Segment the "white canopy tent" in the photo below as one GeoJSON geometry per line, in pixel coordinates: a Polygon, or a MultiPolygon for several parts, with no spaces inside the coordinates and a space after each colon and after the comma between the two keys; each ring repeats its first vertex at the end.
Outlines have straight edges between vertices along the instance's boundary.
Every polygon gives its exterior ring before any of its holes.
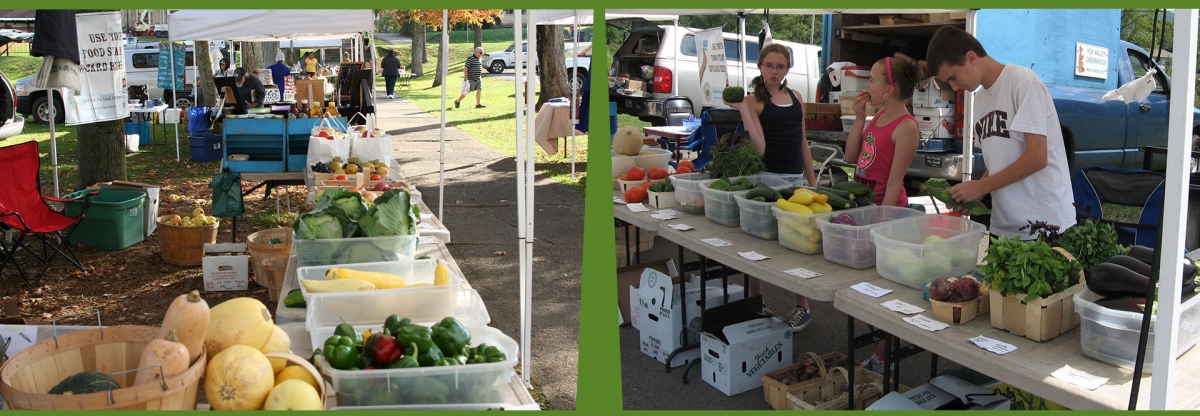
{"type": "MultiPolygon", "coordinates": [[[[1200,15],[1196,9],[1177,9],[1174,13],[1175,20],[1173,53],[1186,59],[1176,60],[1171,76],[1170,107],[1168,133],[1168,145],[1163,222],[1160,226],[1162,246],[1157,252],[1160,256],[1159,282],[1160,296],[1153,335],[1154,349],[1146,352],[1153,363],[1153,372],[1156,376],[1151,379],[1149,409],[1167,410],[1173,400],[1173,388],[1176,384],[1175,363],[1178,352],[1176,345],[1181,312],[1200,301],[1200,296],[1192,297],[1186,305],[1180,305],[1182,267],[1175,253],[1183,253],[1190,177],[1189,172],[1191,153],[1191,127],[1193,123],[1193,104],[1195,99],[1198,22],[1200,15]]],[[[672,15],[751,14],[763,13],[764,9],[638,9],[634,10],[610,9],[607,16],[640,16],[652,20],[669,20],[672,15]]],[[[858,14],[915,14],[955,12],[964,10],[932,9],[769,9],[774,14],[830,14],[835,13],[858,14]]],[[[971,178],[973,163],[973,129],[964,129],[964,178],[971,178]]],[[[976,10],[967,10],[966,32],[976,33],[976,10]]],[[[973,94],[967,93],[964,106],[966,119],[971,119],[973,111],[973,94]]],[[[741,42],[744,52],[744,38],[741,42]]]]}

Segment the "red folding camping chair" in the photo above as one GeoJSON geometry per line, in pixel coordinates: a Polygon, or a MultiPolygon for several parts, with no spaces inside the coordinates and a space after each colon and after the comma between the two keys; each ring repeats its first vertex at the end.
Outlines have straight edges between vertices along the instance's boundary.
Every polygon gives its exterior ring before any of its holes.
{"type": "Polygon", "coordinates": [[[0,231],[17,230],[20,234],[14,244],[2,246],[4,258],[0,266],[0,274],[10,264],[16,267],[23,280],[29,284],[28,277],[14,257],[21,248],[43,264],[35,284],[39,283],[55,257],[60,255],[70,261],[83,272],[83,267],[69,247],[68,239],[83,218],[82,212],[78,217],[69,217],[50,208],[45,201],[66,202],[83,201],[83,212],[87,210],[91,197],[99,192],[91,192],[80,198],[66,199],[41,195],[39,188],[39,150],[35,141],[0,148],[0,177],[10,178],[0,189],[0,231]],[[26,245],[27,237],[34,237],[41,242],[41,254],[26,245]]]}

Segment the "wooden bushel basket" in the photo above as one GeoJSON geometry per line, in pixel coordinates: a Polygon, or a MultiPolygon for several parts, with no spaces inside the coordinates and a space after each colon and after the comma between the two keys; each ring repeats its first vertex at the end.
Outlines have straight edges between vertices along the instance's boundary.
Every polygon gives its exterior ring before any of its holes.
{"type": "Polygon", "coordinates": [[[104,392],[70,395],[54,395],[46,393],[66,377],[85,371],[98,371],[110,374],[137,368],[143,348],[156,337],[160,328],[143,326],[111,326],[61,335],[34,344],[7,360],[0,368],[0,393],[12,410],[195,410],[201,378],[205,372],[207,361],[204,351],[184,373],[166,379],[166,389],[160,381],[131,386],[138,372],[130,372],[112,376],[122,388],[104,392]]]}
{"type": "Polygon", "coordinates": [[[286,366],[299,366],[305,369],[318,383],[318,393],[321,398],[321,403],[323,408],[328,408],[327,399],[327,384],[319,371],[313,365],[303,358],[294,354],[273,352],[264,355],[269,358],[281,358],[287,361],[286,366]]]}
{"type": "MultiPolygon", "coordinates": [[[[816,382],[798,386],[789,390],[787,396],[789,410],[844,410],[848,408],[848,388],[849,380],[847,370],[842,367],[836,367],[831,369],[825,378],[816,382]]],[[[883,397],[882,381],[883,376],[860,367],[855,370],[856,383],[854,409],[864,409],[883,397]]],[[[903,392],[910,389],[904,386],[900,386],[899,391],[903,392]]]]}
{"type": "MultiPolygon", "coordinates": [[[[1028,303],[1024,302],[1025,294],[1015,294],[1008,296],[991,295],[991,326],[1039,342],[1046,341],[1080,326],[1080,316],[1075,310],[1073,296],[1084,289],[1084,272],[1079,273],[1079,283],[1049,297],[1036,299],[1028,303]]],[[[1068,259],[1074,261],[1075,257],[1060,247],[1052,248],[1068,259]]]]}
{"type": "Polygon", "coordinates": [[[159,225],[158,236],[160,244],[160,254],[164,261],[173,264],[183,266],[198,266],[202,264],[205,243],[215,243],[220,223],[198,227],[186,227],[173,225],[166,221],[174,215],[164,215],[156,218],[159,225]]]}

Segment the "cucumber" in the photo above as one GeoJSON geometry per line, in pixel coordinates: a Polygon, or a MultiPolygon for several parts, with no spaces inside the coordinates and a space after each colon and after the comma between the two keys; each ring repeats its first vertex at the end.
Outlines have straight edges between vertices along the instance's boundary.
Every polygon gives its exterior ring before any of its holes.
{"type": "Polygon", "coordinates": [[[828,196],[828,200],[827,203],[835,210],[839,210],[851,208],[850,200],[834,190],[827,188],[818,188],[815,192],[828,196]]]}
{"type": "Polygon", "coordinates": [[[864,184],[859,182],[850,181],[834,184],[833,187],[834,189],[841,190],[852,193],[856,195],[866,195],[870,193],[871,189],[864,184]]]}
{"type": "Polygon", "coordinates": [[[793,186],[779,191],[780,198],[787,200],[791,198],[796,190],[801,188],[793,186]]]}
{"type": "Polygon", "coordinates": [[[300,289],[294,289],[288,293],[284,299],[284,303],[286,307],[296,307],[301,308],[306,307],[306,303],[303,297],[303,295],[300,289]]]}
{"type": "Polygon", "coordinates": [[[867,195],[859,195],[855,200],[856,204],[860,207],[867,206],[871,204],[873,200],[874,199],[869,199],[867,195]]]}

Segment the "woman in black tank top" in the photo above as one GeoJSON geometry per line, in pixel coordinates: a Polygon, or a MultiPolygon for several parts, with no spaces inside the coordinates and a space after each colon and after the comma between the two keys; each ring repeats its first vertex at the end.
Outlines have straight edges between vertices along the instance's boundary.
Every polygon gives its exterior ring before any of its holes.
{"type": "MultiPolygon", "coordinates": [[[[803,105],[800,97],[792,90],[788,88],[784,79],[788,72],[791,60],[788,48],[778,44],[771,44],[761,49],[757,65],[761,74],[751,82],[755,93],[739,103],[726,103],[740,112],[744,127],[756,149],[763,158],[768,173],[803,174],[808,184],[816,184],[811,154],[805,137],[803,105]]],[[[793,332],[798,332],[811,321],[812,316],[808,299],[796,294],[796,306],[791,312],[783,316],[793,328],[793,332]]],[[[748,296],[762,294],[762,280],[751,278],[748,296]]]]}

